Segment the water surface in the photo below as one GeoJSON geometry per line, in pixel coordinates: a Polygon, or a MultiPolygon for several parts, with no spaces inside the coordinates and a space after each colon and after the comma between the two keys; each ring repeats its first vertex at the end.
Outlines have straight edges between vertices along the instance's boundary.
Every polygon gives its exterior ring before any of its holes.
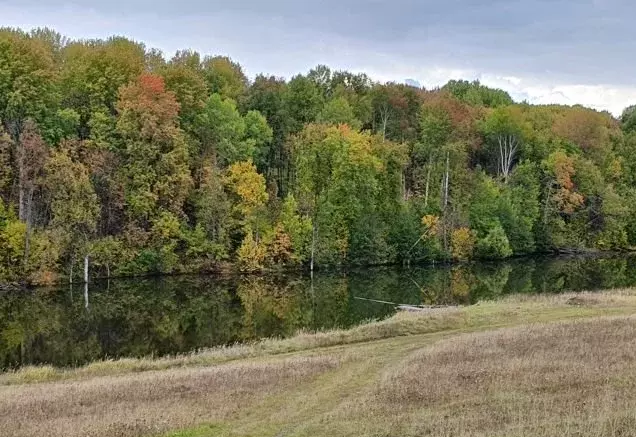
{"type": "Polygon", "coordinates": [[[369,320],[385,318],[395,312],[394,306],[373,300],[413,305],[424,304],[469,304],[511,293],[546,293],[636,286],[636,256],[606,258],[547,258],[521,259],[497,263],[475,263],[451,266],[431,266],[407,269],[389,268],[358,269],[345,272],[315,274],[313,281],[306,275],[292,274],[222,279],[206,276],[121,279],[91,283],[86,295],[83,285],[68,286],[0,294],[0,368],[5,369],[31,364],[52,364],[58,366],[77,366],[96,359],[184,353],[202,348],[248,341],[260,338],[289,336],[301,329],[314,330],[349,327],[369,320]]]}

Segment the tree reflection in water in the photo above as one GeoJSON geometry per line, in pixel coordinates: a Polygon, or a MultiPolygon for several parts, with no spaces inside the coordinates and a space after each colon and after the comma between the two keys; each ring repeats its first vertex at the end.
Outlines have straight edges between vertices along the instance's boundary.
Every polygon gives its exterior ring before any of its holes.
{"type": "Polygon", "coordinates": [[[202,348],[248,341],[265,337],[287,337],[302,329],[313,330],[348,327],[368,320],[384,318],[394,312],[394,306],[371,300],[413,305],[424,304],[469,304],[511,293],[557,293],[562,291],[636,286],[636,258],[630,257],[599,258],[536,258],[497,263],[474,263],[450,266],[432,266],[408,269],[387,268],[355,269],[345,273],[316,273],[312,281],[309,275],[288,274],[219,279],[212,277],[174,277],[115,280],[74,285],[69,291],[68,286],[0,294],[0,367],[7,369],[23,365],[48,363],[59,366],[76,366],[96,359],[185,353],[202,348]],[[83,299],[73,298],[83,292],[83,299]]]}

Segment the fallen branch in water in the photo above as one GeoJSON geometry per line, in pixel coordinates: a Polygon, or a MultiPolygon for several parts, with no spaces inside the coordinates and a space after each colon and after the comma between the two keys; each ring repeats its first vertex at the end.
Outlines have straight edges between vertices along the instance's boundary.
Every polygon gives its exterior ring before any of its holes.
{"type": "Polygon", "coordinates": [[[453,305],[419,305],[403,304],[386,301],[366,298],[354,296],[354,299],[368,301],[378,303],[387,304],[395,306],[398,310],[405,311],[420,311],[433,309],[444,308],[456,308],[459,306],[453,305]]]}

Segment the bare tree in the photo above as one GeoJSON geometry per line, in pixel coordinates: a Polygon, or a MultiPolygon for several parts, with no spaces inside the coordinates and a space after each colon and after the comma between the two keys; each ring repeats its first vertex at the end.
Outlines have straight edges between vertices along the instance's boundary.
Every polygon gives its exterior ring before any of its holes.
{"type": "Polygon", "coordinates": [[[447,150],[446,155],[445,171],[442,180],[442,231],[443,245],[446,252],[448,249],[447,228],[448,215],[447,211],[449,200],[449,192],[450,170],[450,152],[447,150]]]}
{"type": "Polygon", "coordinates": [[[427,172],[425,186],[425,194],[424,207],[427,208],[428,206],[429,195],[430,183],[431,174],[433,166],[433,154],[432,151],[429,155],[429,159],[427,165],[427,172]]]}
{"type": "Polygon", "coordinates": [[[378,110],[380,118],[382,134],[383,142],[386,138],[386,131],[391,111],[390,105],[386,102],[380,106],[378,110]]]}
{"type": "Polygon", "coordinates": [[[497,136],[497,140],[499,149],[498,173],[502,176],[506,184],[513,167],[514,162],[519,146],[519,141],[516,135],[512,134],[501,134],[497,136]]]}

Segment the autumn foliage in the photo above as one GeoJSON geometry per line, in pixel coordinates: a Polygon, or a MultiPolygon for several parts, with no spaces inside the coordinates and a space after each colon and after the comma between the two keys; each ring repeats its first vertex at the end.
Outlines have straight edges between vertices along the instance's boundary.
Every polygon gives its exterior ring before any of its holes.
{"type": "Polygon", "coordinates": [[[294,266],[308,269],[340,264],[359,265],[502,258],[536,252],[597,248],[607,250],[636,247],[636,110],[627,108],[620,120],[607,113],[580,106],[536,105],[515,102],[507,92],[474,81],[452,80],[439,89],[425,90],[397,82],[380,83],[363,73],[333,71],[324,64],[288,80],[271,76],[247,77],[239,63],[227,56],[205,56],[187,48],[168,59],[140,43],[119,36],[103,40],[69,40],[49,29],[29,33],[13,29],[0,30],[0,281],[32,281],[77,276],[81,260],[92,256],[95,275],[128,275],[206,271],[233,266],[246,272],[294,266]]]}

